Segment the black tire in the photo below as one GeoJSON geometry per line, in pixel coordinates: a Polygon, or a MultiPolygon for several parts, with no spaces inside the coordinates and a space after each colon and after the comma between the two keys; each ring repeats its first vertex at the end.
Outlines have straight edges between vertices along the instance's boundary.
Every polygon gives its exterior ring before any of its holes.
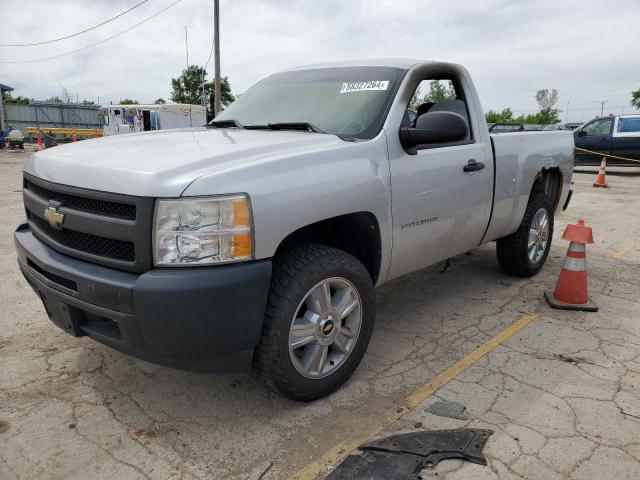
{"type": "Polygon", "coordinates": [[[375,315],[375,295],[372,281],[368,272],[361,262],[351,255],[341,250],[321,245],[302,245],[290,249],[274,259],[272,278],[261,340],[255,353],[255,366],[270,388],[293,400],[307,402],[323,397],[337,389],[351,376],[363,357],[372,334],[375,315]],[[341,365],[333,372],[322,378],[307,378],[296,370],[290,357],[289,348],[289,331],[298,306],[309,291],[320,282],[331,277],[341,277],[349,281],[355,288],[360,296],[362,316],[359,333],[350,353],[341,365]]]}
{"type": "Polygon", "coordinates": [[[530,277],[538,273],[545,263],[549,252],[552,241],[554,221],[552,204],[549,198],[541,192],[533,192],[530,196],[524,216],[518,230],[512,234],[497,240],[497,254],[499,265],[506,273],[517,276],[524,277],[530,277]],[[528,246],[529,232],[535,215],[541,207],[546,210],[549,220],[549,229],[548,240],[543,255],[537,262],[533,263],[528,256],[528,246]]]}

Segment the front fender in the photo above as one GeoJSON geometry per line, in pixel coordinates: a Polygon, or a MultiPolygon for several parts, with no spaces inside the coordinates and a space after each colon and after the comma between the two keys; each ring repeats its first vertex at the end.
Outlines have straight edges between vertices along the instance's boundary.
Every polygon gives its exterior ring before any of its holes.
{"type": "Polygon", "coordinates": [[[220,171],[205,175],[195,180],[184,192],[182,196],[195,196],[234,193],[248,193],[251,201],[255,231],[255,259],[272,258],[280,244],[288,235],[305,226],[336,216],[362,211],[371,212],[376,218],[380,227],[382,255],[379,282],[384,281],[388,271],[391,252],[391,235],[390,186],[386,139],[382,131],[376,138],[362,142],[343,142],[337,146],[319,147],[312,151],[294,152],[272,158],[262,158],[220,171]]]}

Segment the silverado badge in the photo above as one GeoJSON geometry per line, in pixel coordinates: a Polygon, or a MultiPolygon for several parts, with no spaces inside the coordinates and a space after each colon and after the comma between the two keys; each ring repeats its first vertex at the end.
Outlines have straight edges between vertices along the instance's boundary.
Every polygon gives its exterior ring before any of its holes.
{"type": "Polygon", "coordinates": [[[64,220],[65,214],[57,212],[57,207],[54,205],[49,205],[44,211],[44,216],[50,225],[52,227],[56,229],[61,229],[64,220]]]}

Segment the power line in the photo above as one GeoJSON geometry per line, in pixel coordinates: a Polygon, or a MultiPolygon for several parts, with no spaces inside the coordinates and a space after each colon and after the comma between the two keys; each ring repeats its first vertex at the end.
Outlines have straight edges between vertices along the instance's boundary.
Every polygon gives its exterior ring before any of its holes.
{"type": "Polygon", "coordinates": [[[203,105],[206,109],[206,94],[205,90],[206,84],[206,80],[205,76],[206,70],[209,64],[214,51],[215,41],[216,37],[214,32],[214,34],[212,37],[211,47],[208,58],[203,68],[202,73],[202,91],[203,105]]]}
{"type": "Polygon", "coordinates": [[[132,7],[109,19],[101,23],[78,32],[62,37],[50,40],[40,42],[21,44],[0,44],[0,47],[25,47],[42,45],[56,42],[74,37],[85,33],[102,26],[130,12],[149,0],[143,0],[137,4],[132,7]]]}
{"type": "MultiPolygon", "coordinates": [[[[615,85],[636,84],[640,83],[640,78],[635,80],[631,80],[608,82],[596,82],[592,83],[593,86],[597,88],[597,87],[610,85],[615,85]]],[[[524,90],[511,90],[510,93],[513,94],[528,94],[524,96],[528,96],[534,89],[528,89],[524,90]]],[[[569,88],[575,87],[575,83],[573,85],[569,87],[561,85],[555,89],[560,93],[561,90],[565,91],[569,88]]],[[[590,92],[580,93],[576,93],[581,95],[587,95],[595,93],[591,91],[590,92]]],[[[488,95],[495,96],[493,95],[499,96],[500,92],[494,93],[488,93],[488,95]]],[[[479,90],[483,90],[480,87],[479,90]]]]}
{"type": "Polygon", "coordinates": [[[207,67],[210,62],[211,58],[213,54],[215,43],[215,32],[212,36],[211,48],[209,54],[209,55],[204,67],[204,69],[205,71],[207,67]]]}
{"type": "Polygon", "coordinates": [[[15,61],[0,61],[0,64],[19,64],[30,63],[49,60],[60,58],[66,56],[84,51],[108,41],[132,30],[161,14],[181,1],[182,0],[176,0],[176,1],[151,16],[132,26],[120,32],[82,48],[54,56],[35,59],[15,61]]]}

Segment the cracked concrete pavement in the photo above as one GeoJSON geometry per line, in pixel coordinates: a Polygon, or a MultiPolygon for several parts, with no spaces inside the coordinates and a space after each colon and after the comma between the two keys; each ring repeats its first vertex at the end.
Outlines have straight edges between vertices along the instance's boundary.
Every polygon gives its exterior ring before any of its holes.
{"type": "Polygon", "coordinates": [[[387,428],[384,433],[469,426],[495,430],[484,449],[489,465],[485,467],[450,459],[423,473],[424,478],[467,479],[640,479],[640,250],[640,194],[638,177],[609,177],[610,190],[592,189],[592,175],[575,175],[575,194],[569,210],[557,217],[554,245],[547,266],[533,280],[508,277],[499,271],[492,244],[386,284],[377,291],[377,325],[368,353],[352,379],[335,394],[310,404],[297,404],[270,393],[252,373],[220,376],[182,372],[139,361],[84,338],[72,338],[49,322],[41,305],[17,270],[11,230],[23,217],[20,187],[24,153],[0,153],[0,201],[4,218],[0,232],[0,478],[246,479],[284,479],[359,430],[374,427],[387,412],[397,409],[407,395],[522,316],[533,312],[539,318],[439,389],[424,402],[387,428]],[[600,309],[596,314],[549,309],[541,294],[554,286],[568,243],[559,239],[566,224],[581,216],[593,227],[596,244],[588,248],[590,292],[600,309]],[[468,420],[455,420],[426,413],[425,407],[441,399],[465,404],[468,420]]]}

